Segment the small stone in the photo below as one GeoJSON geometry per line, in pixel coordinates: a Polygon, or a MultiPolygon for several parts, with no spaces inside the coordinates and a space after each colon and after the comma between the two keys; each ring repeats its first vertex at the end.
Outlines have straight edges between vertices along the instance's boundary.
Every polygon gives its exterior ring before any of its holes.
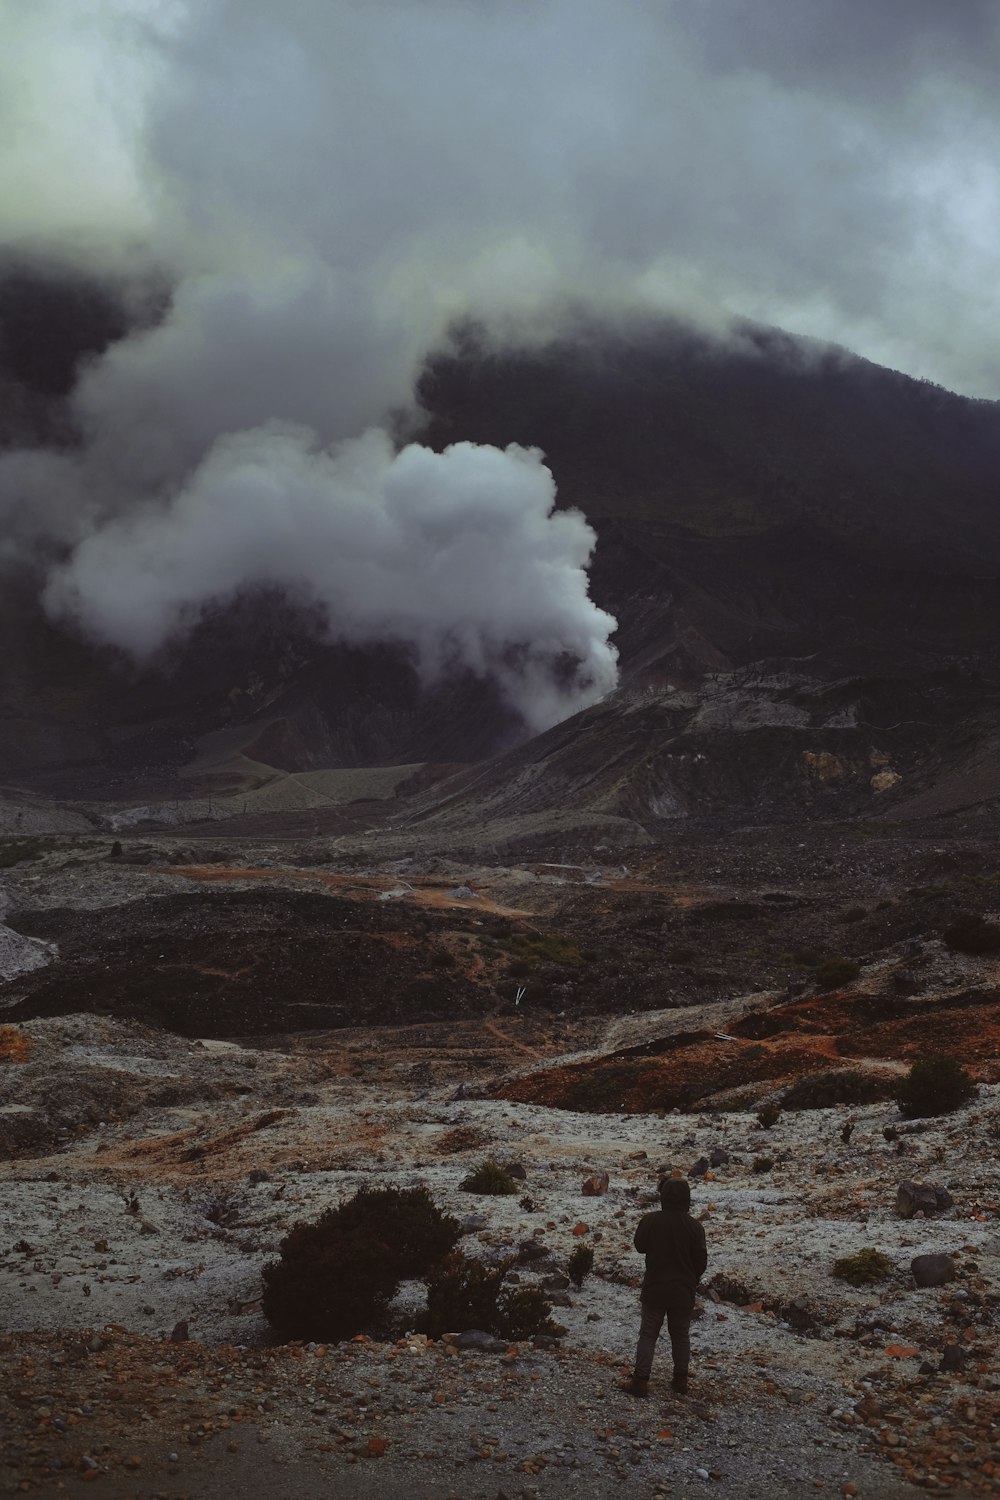
{"type": "Polygon", "coordinates": [[[607,1193],[609,1189],[609,1174],[605,1171],[591,1173],[584,1181],[581,1188],[582,1196],[594,1197],[601,1196],[607,1193]]]}
{"type": "Polygon", "coordinates": [[[939,1253],[918,1255],[911,1262],[911,1272],[918,1287],[926,1288],[939,1286],[954,1278],[956,1274],[954,1263],[950,1255],[939,1253]]]}
{"type": "Polygon", "coordinates": [[[710,1476],[708,1470],[702,1467],[698,1467],[694,1470],[696,1477],[702,1480],[708,1480],[710,1476]]]}

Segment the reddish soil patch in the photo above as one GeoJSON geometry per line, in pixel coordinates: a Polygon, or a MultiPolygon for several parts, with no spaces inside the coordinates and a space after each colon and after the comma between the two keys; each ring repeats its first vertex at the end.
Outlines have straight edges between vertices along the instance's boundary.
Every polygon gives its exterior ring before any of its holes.
{"type": "Polygon", "coordinates": [[[22,1063],[27,1061],[31,1051],[31,1040],[17,1028],[5,1025],[0,1027],[0,1061],[11,1063],[22,1063]]]}
{"type": "Polygon", "coordinates": [[[587,1062],[549,1069],[507,1082],[499,1093],[511,1099],[585,1111],[645,1112],[675,1108],[688,1109],[715,1095],[732,1090],[769,1089],[807,1075],[860,1064],[863,1069],[879,1063],[899,1067],[941,1050],[958,1059],[978,1081],[995,1082],[1000,1078],[1000,1008],[997,995],[967,991],[959,995],[918,1002],[895,997],[838,993],[813,997],[744,1017],[727,1028],[737,1040],[723,1041],[706,1032],[683,1033],[587,1062]]]}

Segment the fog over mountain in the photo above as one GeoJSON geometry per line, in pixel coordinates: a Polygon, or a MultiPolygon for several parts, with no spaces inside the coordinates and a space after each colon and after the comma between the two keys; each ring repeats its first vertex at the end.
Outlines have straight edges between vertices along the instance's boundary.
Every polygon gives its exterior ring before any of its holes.
{"type": "Polygon", "coordinates": [[[986,3],[828,7],[796,0],[710,0],[710,4],[548,0],[520,7],[441,0],[152,3],[0,3],[6,45],[0,75],[8,127],[0,167],[0,214],[8,255],[72,267],[114,285],[132,328],[80,367],[61,440],[17,447],[0,458],[0,520],[8,562],[45,561],[44,599],[53,616],[141,657],[193,626],[204,608],[254,586],[276,586],[323,611],[334,639],[408,642],[428,677],[452,662],[496,678],[529,727],[542,727],[603,695],[615,682],[614,621],[588,599],[586,571],[594,536],[580,516],[551,513],[555,491],[539,452],[455,443],[441,454],[399,444],[414,432],[413,387],[426,357],[458,316],[475,315],[499,342],[537,343],[565,324],[570,306],[672,315],[719,345],[742,338],[734,316],[762,317],[977,395],[1000,395],[992,272],[998,16],[986,3]]]}

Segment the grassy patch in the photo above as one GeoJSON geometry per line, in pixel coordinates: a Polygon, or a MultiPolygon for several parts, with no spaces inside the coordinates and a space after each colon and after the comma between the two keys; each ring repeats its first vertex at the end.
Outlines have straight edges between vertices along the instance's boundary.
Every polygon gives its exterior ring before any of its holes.
{"type": "Polygon", "coordinates": [[[548,963],[566,967],[579,967],[584,961],[583,954],[575,941],[564,934],[540,934],[518,933],[512,935],[499,944],[512,958],[509,973],[525,975],[540,963],[548,963]]]}
{"type": "Polygon", "coordinates": [[[10,868],[18,864],[39,859],[54,846],[53,840],[24,836],[22,837],[0,838],[0,868],[10,868]]]}
{"type": "Polygon", "coordinates": [[[501,1164],[492,1159],[487,1159],[478,1166],[461,1182],[460,1187],[462,1191],[470,1192],[493,1196],[508,1196],[516,1194],[519,1190],[514,1180],[501,1164]]]}
{"type": "Polygon", "coordinates": [[[857,1287],[887,1279],[894,1272],[894,1264],[888,1257],[873,1249],[866,1248],[852,1256],[837,1259],[834,1263],[831,1274],[838,1279],[857,1287]]]}

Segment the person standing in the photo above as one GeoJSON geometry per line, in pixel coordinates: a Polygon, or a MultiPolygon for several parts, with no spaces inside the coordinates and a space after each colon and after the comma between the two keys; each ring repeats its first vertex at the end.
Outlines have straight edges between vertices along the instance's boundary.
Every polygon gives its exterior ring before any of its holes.
{"type": "Polygon", "coordinates": [[[685,1179],[665,1178],[659,1184],[661,1211],[642,1216],[634,1235],[634,1247],[645,1256],[646,1268],[641,1291],[641,1324],[633,1373],[621,1385],[628,1394],[646,1396],[657,1339],[666,1318],[673,1359],[672,1390],[686,1395],[690,1354],[690,1326],[698,1283],[708,1264],[704,1226],[690,1215],[690,1185],[685,1179]]]}

